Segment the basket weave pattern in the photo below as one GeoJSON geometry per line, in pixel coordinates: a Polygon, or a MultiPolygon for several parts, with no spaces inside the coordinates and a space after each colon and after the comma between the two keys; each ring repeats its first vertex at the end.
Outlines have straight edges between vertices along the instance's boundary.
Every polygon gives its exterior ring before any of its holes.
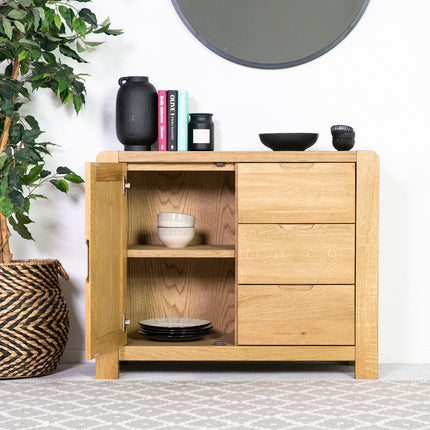
{"type": "Polygon", "coordinates": [[[67,275],[58,260],[25,260],[13,262],[9,264],[0,264],[0,378],[14,378],[40,376],[49,374],[54,371],[63,352],[67,341],[69,328],[69,316],[67,307],[59,285],[58,274],[68,279],[67,275]]]}

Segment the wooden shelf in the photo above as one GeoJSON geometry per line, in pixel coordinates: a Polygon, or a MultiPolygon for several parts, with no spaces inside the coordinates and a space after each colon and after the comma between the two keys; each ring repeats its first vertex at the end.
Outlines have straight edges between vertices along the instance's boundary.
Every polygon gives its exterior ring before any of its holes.
{"type": "MultiPolygon", "coordinates": [[[[261,151],[188,151],[184,152],[164,151],[107,151],[100,153],[97,157],[97,162],[121,162],[133,164],[134,163],[183,163],[185,170],[190,163],[227,163],[250,162],[356,162],[357,158],[357,151],[351,151],[275,151],[263,150],[261,151]]],[[[227,165],[220,169],[230,170],[231,166],[227,165]]],[[[133,166],[134,170],[138,170],[138,166],[133,166]]],[[[201,168],[197,165],[197,171],[201,168]]]]}
{"type": "Polygon", "coordinates": [[[234,345],[233,335],[218,336],[216,333],[206,336],[200,340],[185,342],[161,342],[153,341],[142,338],[128,338],[126,345],[119,349],[119,361],[167,361],[171,360],[180,361],[279,361],[285,360],[298,361],[310,361],[314,360],[325,361],[355,361],[355,346],[240,346],[234,345]],[[214,344],[220,341],[224,344],[214,344]]]}
{"type": "Polygon", "coordinates": [[[201,245],[189,246],[182,248],[170,248],[160,245],[129,245],[127,254],[128,258],[234,258],[235,254],[234,245],[201,245]]]}

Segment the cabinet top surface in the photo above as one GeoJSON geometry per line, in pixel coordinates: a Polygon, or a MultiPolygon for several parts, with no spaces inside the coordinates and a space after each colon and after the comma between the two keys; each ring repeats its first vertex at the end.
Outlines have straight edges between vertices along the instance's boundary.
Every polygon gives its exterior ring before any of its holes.
{"type": "Polygon", "coordinates": [[[134,152],[118,151],[106,151],[98,154],[97,159],[98,162],[150,163],[211,163],[222,162],[226,163],[245,162],[356,162],[357,158],[357,152],[365,152],[363,151],[261,151],[193,151],[186,152],[152,151],[138,151],[134,152]]]}

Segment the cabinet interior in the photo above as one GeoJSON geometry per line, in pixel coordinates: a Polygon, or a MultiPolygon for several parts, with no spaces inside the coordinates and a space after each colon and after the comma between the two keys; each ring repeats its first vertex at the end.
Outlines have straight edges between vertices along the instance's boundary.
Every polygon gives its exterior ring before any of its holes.
{"type": "MultiPolygon", "coordinates": [[[[206,258],[199,253],[194,257],[182,257],[176,250],[174,259],[167,248],[164,256],[159,258],[128,258],[127,317],[132,321],[127,330],[129,338],[140,339],[138,322],[143,319],[173,317],[207,319],[212,321],[215,332],[213,337],[233,339],[235,322],[235,258],[206,258]]],[[[128,182],[132,185],[128,191],[128,247],[162,245],[157,236],[157,213],[162,212],[181,212],[195,216],[195,237],[186,250],[192,249],[192,245],[228,245],[234,248],[235,242],[235,171],[148,171],[138,172],[134,171],[128,173],[128,182]]]]}

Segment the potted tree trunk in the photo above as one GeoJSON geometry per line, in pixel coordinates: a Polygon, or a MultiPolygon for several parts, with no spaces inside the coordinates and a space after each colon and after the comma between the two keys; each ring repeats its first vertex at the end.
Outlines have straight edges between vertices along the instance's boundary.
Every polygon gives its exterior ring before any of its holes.
{"type": "Polygon", "coordinates": [[[85,102],[85,86],[82,74],[77,74],[69,64],[71,60],[81,63],[86,62],[81,56],[83,52],[93,50],[102,42],[89,40],[91,34],[119,35],[122,31],[110,29],[109,19],[99,23],[95,14],[88,7],[81,7],[81,3],[88,3],[92,0],[0,0],[0,221],[1,225],[0,240],[0,378],[42,376],[54,371],[67,341],[69,324],[68,311],[58,281],[58,273],[68,280],[67,275],[58,260],[14,260],[9,245],[9,239],[12,232],[19,235],[24,239],[33,239],[28,227],[31,222],[30,213],[32,200],[47,198],[39,191],[46,184],[66,193],[70,184],[80,184],[84,180],[67,167],[60,165],[54,172],[45,168],[45,160],[54,144],[40,139],[42,132],[34,115],[21,115],[21,107],[30,102],[31,93],[41,88],[50,88],[63,104],[72,103],[77,114],[85,102]]]}

